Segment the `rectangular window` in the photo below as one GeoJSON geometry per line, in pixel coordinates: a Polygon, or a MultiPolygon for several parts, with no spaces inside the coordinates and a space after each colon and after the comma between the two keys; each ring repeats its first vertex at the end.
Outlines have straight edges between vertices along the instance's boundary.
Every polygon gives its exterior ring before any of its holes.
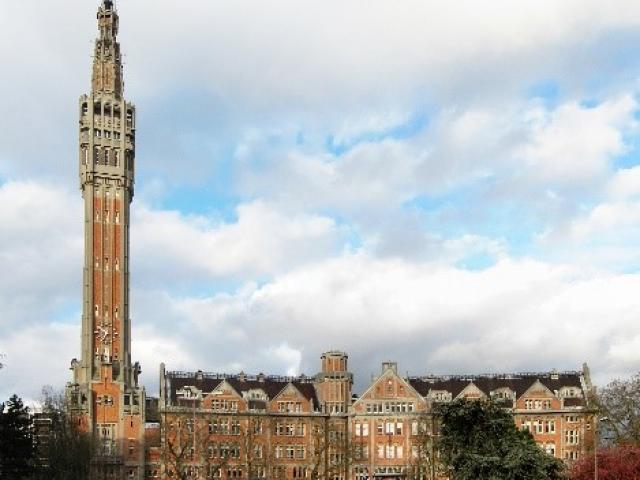
{"type": "Polygon", "coordinates": [[[565,443],[569,445],[575,445],[579,443],[579,432],[576,430],[566,430],[565,433],[565,443]]]}
{"type": "Polygon", "coordinates": [[[395,458],[395,446],[393,445],[387,445],[386,448],[386,457],[387,459],[391,459],[395,458]]]}

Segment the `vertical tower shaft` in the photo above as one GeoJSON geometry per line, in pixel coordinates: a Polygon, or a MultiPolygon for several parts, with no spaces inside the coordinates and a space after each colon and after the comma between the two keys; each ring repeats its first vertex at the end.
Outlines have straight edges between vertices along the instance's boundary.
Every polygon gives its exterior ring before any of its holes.
{"type": "Polygon", "coordinates": [[[78,413],[80,423],[99,440],[100,450],[97,463],[104,471],[100,474],[107,478],[122,478],[126,471],[126,477],[141,478],[142,473],[145,393],[138,386],[139,365],[131,363],[131,324],[129,314],[129,251],[130,205],[134,192],[135,130],[135,107],[123,98],[123,71],[120,47],[117,38],[119,19],[112,1],[103,0],[97,14],[99,35],[95,42],[91,94],[79,97],[79,178],[84,204],[84,251],[81,360],[71,362],[75,381],[69,386],[70,404],[78,413]]]}

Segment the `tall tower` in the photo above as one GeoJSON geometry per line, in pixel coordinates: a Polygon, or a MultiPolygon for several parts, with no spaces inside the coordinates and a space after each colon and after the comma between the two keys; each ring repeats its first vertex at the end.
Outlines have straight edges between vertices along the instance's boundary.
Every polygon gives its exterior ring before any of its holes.
{"type": "Polygon", "coordinates": [[[77,417],[78,423],[98,441],[99,451],[94,461],[95,468],[101,470],[98,478],[143,478],[144,447],[145,391],[138,386],[139,364],[131,362],[131,326],[129,314],[129,253],[130,207],[134,192],[135,129],[135,107],[123,98],[123,71],[120,47],[117,38],[119,19],[112,0],[102,0],[97,15],[99,35],[95,42],[91,94],[79,97],[79,176],[84,205],[84,254],[81,359],[72,361],[73,379],[67,390],[70,409],[77,417]]]}

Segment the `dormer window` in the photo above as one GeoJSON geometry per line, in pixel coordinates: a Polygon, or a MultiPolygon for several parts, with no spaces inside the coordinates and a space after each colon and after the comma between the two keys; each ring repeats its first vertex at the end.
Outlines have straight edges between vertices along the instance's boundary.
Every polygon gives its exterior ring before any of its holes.
{"type": "Polygon", "coordinates": [[[574,387],[562,387],[560,390],[560,397],[565,398],[571,398],[582,397],[580,389],[574,387]]]}
{"type": "Polygon", "coordinates": [[[446,391],[435,391],[430,393],[430,397],[434,400],[440,402],[447,402],[452,400],[452,395],[450,392],[446,391]]]}

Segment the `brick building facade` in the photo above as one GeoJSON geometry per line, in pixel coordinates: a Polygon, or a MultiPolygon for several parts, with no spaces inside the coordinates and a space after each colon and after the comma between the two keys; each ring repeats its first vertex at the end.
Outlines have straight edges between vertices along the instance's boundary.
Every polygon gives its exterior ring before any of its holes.
{"type": "Polygon", "coordinates": [[[438,420],[434,413],[435,404],[461,399],[495,399],[512,411],[516,426],[531,431],[538,445],[550,454],[570,462],[587,454],[593,447],[595,420],[587,402],[590,383],[588,369],[581,372],[558,372],[469,376],[402,377],[393,362],[383,362],[381,372],[361,395],[352,395],[352,376],[347,369],[347,355],[341,352],[329,352],[322,355],[321,370],[316,376],[284,377],[259,375],[170,372],[161,367],[160,426],[162,442],[156,448],[156,462],[148,472],[149,478],[178,478],[176,468],[186,472],[185,478],[267,478],[276,479],[321,478],[362,480],[376,478],[425,480],[445,477],[438,464],[434,443],[438,433],[438,420]]]}
{"type": "Polygon", "coordinates": [[[66,388],[69,409],[80,428],[92,434],[98,443],[92,478],[119,479],[168,478],[358,480],[377,478],[435,479],[442,476],[435,458],[434,443],[438,430],[433,405],[461,398],[496,398],[512,411],[517,427],[530,430],[543,450],[568,461],[578,459],[593,447],[594,420],[586,400],[590,385],[588,372],[474,376],[401,377],[394,362],[384,362],[381,373],[361,395],[353,395],[353,376],[348,369],[348,355],[334,350],[321,355],[320,372],[312,376],[284,377],[279,376],[166,371],[162,365],[159,399],[147,398],[138,381],[141,366],[131,361],[131,324],[129,316],[129,207],[134,194],[135,106],[125,100],[122,60],[117,35],[120,20],[112,0],[102,0],[97,16],[99,35],[95,42],[91,93],[80,98],[78,163],[84,207],[85,245],[81,346],[81,359],[72,361],[73,379],[66,388]]]}

